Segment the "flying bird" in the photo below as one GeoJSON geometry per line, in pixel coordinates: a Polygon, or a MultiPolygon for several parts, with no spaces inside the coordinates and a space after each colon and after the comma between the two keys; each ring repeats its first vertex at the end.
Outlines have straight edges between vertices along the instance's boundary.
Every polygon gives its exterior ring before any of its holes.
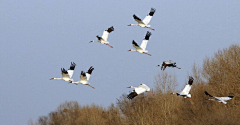
{"type": "Polygon", "coordinates": [[[132,44],[135,49],[136,47],[136,50],[131,49],[128,51],[133,51],[146,54],[150,56],[151,56],[151,53],[150,55],[146,49],[147,44],[149,40],[150,35],[151,37],[151,32],[147,31],[146,35],[142,42],[140,48],[139,45],[133,40],[132,44]]]}
{"type": "Polygon", "coordinates": [[[135,87],[131,86],[126,88],[135,88],[127,97],[128,99],[132,99],[138,95],[142,93],[147,92],[152,95],[154,94],[150,92],[150,88],[146,85],[145,84],[141,84],[137,87],[135,87]]]}
{"type": "Polygon", "coordinates": [[[148,25],[152,18],[152,17],[154,14],[156,10],[157,9],[152,8],[151,9],[148,15],[142,20],[134,14],[133,17],[135,20],[136,22],[137,20],[138,24],[131,24],[127,26],[139,26],[143,28],[148,28],[152,30],[155,30],[153,29],[152,29],[150,25],[148,25]]]}
{"type": "Polygon", "coordinates": [[[234,96],[234,95],[230,93],[229,96],[225,97],[215,97],[211,95],[206,91],[205,90],[205,94],[211,98],[207,99],[208,100],[216,101],[222,103],[225,107],[226,108],[227,108],[226,104],[228,103],[225,101],[231,100],[234,96]]]}
{"type": "Polygon", "coordinates": [[[61,68],[62,73],[62,77],[60,78],[52,78],[49,80],[61,80],[68,81],[72,81],[72,79],[71,78],[74,72],[74,71],[76,64],[73,62],[72,61],[70,67],[67,71],[63,68],[61,68]]]}
{"type": "Polygon", "coordinates": [[[165,61],[163,61],[162,65],[157,65],[157,67],[161,67],[161,71],[162,69],[163,71],[167,68],[165,67],[171,67],[175,68],[173,67],[180,69],[182,68],[177,67],[176,62],[173,62],[171,59],[169,62],[165,61]]]}
{"type": "Polygon", "coordinates": [[[190,92],[193,81],[194,80],[193,77],[189,76],[189,80],[187,85],[186,83],[184,90],[183,88],[182,92],[178,93],[170,93],[172,94],[176,94],[177,96],[181,96],[188,99],[189,100],[191,104],[195,104],[191,101],[191,94],[188,93],[190,92]]]}
{"type": "Polygon", "coordinates": [[[73,82],[73,80],[69,83],[75,83],[73,84],[78,85],[80,83],[84,85],[87,85],[93,88],[94,89],[96,89],[92,86],[91,86],[89,82],[88,82],[92,73],[92,71],[95,69],[91,66],[87,72],[86,73],[83,71],[81,71],[80,78],[81,79],[77,82],[73,82]]]}
{"type": "Polygon", "coordinates": [[[107,41],[109,33],[112,33],[110,32],[114,31],[114,27],[113,26],[104,31],[102,37],[97,36],[99,35],[96,36],[98,40],[99,41],[91,41],[88,43],[95,42],[101,42],[99,43],[104,44],[112,48],[114,47],[110,46],[108,41],[107,41]]]}

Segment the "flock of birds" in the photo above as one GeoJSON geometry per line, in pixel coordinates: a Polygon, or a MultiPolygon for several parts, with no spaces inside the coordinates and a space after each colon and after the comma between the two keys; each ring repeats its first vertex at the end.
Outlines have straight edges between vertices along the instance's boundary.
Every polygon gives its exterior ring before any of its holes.
{"type": "MultiPolygon", "coordinates": [[[[80,80],[76,82],[72,79],[72,75],[73,75],[76,64],[72,61],[70,67],[67,71],[63,68],[61,68],[62,73],[62,77],[60,78],[52,78],[49,80],[63,80],[73,84],[77,85],[80,83],[84,85],[87,85],[94,89],[96,89],[94,87],[90,85],[89,80],[91,75],[94,68],[91,66],[87,72],[81,71],[80,78],[80,80]]],[[[139,26],[143,28],[148,28],[152,30],[155,30],[149,26],[151,25],[148,25],[152,18],[156,10],[152,7],[148,15],[142,20],[134,14],[133,17],[138,23],[139,24],[131,24],[127,26],[139,26]]],[[[151,35],[151,32],[147,31],[146,35],[142,42],[140,46],[139,46],[133,39],[132,44],[135,49],[136,50],[131,49],[128,51],[133,51],[145,54],[151,56],[146,49],[147,44],[151,35]]],[[[154,94],[150,92],[150,88],[145,84],[140,84],[139,86],[135,87],[131,86],[127,88],[134,88],[134,90],[129,94],[127,96],[128,99],[132,99],[136,97],[138,95],[142,93],[147,92],[152,95],[154,94]]],[[[189,76],[189,80],[188,82],[180,93],[170,93],[172,94],[176,94],[177,96],[181,96],[188,99],[189,100],[191,104],[195,104],[191,101],[191,94],[189,94],[192,85],[194,80],[193,77],[189,76]]],[[[113,26],[104,31],[101,37],[97,35],[97,41],[90,41],[90,43],[95,42],[99,42],[108,46],[112,48],[114,47],[110,45],[109,46],[109,41],[107,41],[109,33],[110,33],[115,30],[113,26]]],[[[210,97],[208,100],[212,100],[220,102],[226,107],[227,101],[233,98],[234,96],[235,95],[230,95],[226,97],[215,97],[209,94],[205,91],[205,94],[210,97]]],[[[163,61],[162,65],[157,65],[157,67],[161,67],[161,70],[165,71],[166,67],[171,67],[180,69],[182,68],[177,67],[176,63],[171,60],[169,62],[165,61],[163,61]]]]}

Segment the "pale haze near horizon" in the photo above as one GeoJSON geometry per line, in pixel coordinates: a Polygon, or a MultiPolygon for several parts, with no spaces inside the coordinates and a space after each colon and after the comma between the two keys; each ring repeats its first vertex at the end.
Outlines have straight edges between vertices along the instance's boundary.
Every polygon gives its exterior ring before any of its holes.
{"type": "Polygon", "coordinates": [[[95,0],[91,1],[65,1],[61,0],[57,1],[30,1],[25,0],[21,1],[3,0],[0,3],[0,20],[1,64],[0,105],[0,124],[7,125],[14,125],[12,124],[25,125],[31,119],[35,122],[41,116],[47,116],[51,111],[55,111],[59,105],[67,101],[77,101],[81,106],[95,104],[105,107],[116,103],[116,99],[132,90],[125,88],[131,85],[136,86],[143,82],[153,89],[154,85],[155,77],[162,72],[159,67],[155,67],[163,61],[173,60],[177,62],[177,66],[183,69],[168,68],[164,71],[176,75],[179,86],[179,90],[183,88],[195,62],[200,68],[206,56],[212,56],[220,49],[227,48],[233,44],[239,44],[240,20],[239,11],[240,1],[235,0],[231,1],[216,0],[210,1],[168,1],[164,0],[140,1],[99,1],[95,0]],[[48,80],[53,77],[61,77],[61,68],[68,69],[72,61],[77,64],[72,78],[78,82],[81,71],[87,71],[91,65],[95,68],[89,82],[97,89],[93,89],[88,86],[70,84],[61,80],[48,80]],[[133,27],[126,26],[131,23],[136,24],[137,22],[132,17],[134,13],[142,19],[147,15],[152,7],[157,10],[150,23],[151,27],[155,29],[155,31],[139,27],[133,27]],[[140,45],[147,31],[151,31],[152,35],[146,48],[152,56],[126,51],[133,48],[131,40],[135,40],[140,45]],[[92,40],[97,40],[96,35],[101,36],[104,30],[111,26],[114,26],[114,31],[110,33],[108,40],[113,48],[97,43],[88,43],[92,40]]]}

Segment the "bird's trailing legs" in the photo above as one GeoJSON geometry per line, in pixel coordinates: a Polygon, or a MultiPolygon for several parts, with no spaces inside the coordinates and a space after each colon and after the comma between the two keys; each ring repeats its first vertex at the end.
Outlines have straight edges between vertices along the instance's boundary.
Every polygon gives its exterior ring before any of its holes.
{"type": "Polygon", "coordinates": [[[152,92],[148,91],[145,91],[152,95],[154,95],[152,92]]]}
{"type": "Polygon", "coordinates": [[[144,52],[143,53],[148,55],[151,56],[151,54],[144,52]]]}
{"type": "Polygon", "coordinates": [[[155,31],[156,30],[150,27],[146,27],[148,28],[155,31]]]}
{"type": "Polygon", "coordinates": [[[226,104],[222,103],[227,110],[229,109],[227,107],[226,104]]]}
{"type": "Polygon", "coordinates": [[[105,44],[108,46],[112,48],[114,47],[108,44],[105,44]]]}
{"type": "Polygon", "coordinates": [[[89,86],[94,89],[96,89],[94,87],[88,84],[88,86],[89,86]]]}
{"type": "Polygon", "coordinates": [[[191,99],[192,98],[186,98],[191,102],[189,103],[194,104],[191,99]]]}
{"type": "Polygon", "coordinates": [[[176,67],[174,67],[180,69],[182,68],[176,67]]]}

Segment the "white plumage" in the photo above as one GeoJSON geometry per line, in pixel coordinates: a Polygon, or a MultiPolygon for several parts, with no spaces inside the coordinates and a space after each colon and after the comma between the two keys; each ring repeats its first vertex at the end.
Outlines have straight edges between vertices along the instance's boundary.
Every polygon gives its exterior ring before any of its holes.
{"type": "Polygon", "coordinates": [[[194,80],[193,77],[189,76],[189,79],[188,84],[186,84],[183,90],[179,93],[170,93],[172,94],[176,94],[177,96],[181,96],[188,99],[193,105],[193,102],[191,100],[191,94],[188,93],[190,92],[193,81],[194,80]]]}
{"type": "Polygon", "coordinates": [[[90,43],[93,42],[101,42],[99,43],[107,45],[112,48],[114,47],[110,46],[108,41],[107,41],[109,33],[112,33],[110,32],[114,31],[114,27],[113,26],[104,31],[102,37],[96,36],[98,39],[98,41],[90,41],[90,43]]]}
{"type": "Polygon", "coordinates": [[[151,35],[151,32],[147,31],[146,35],[142,42],[140,46],[133,40],[132,44],[133,46],[136,50],[131,49],[128,51],[133,51],[146,54],[150,56],[151,56],[151,53],[150,55],[146,49],[147,44],[151,35]]]}
{"type": "Polygon", "coordinates": [[[147,92],[151,94],[152,95],[154,94],[150,92],[150,89],[147,85],[143,84],[138,85],[140,86],[135,87],[131,86],[127,88],[135,88],[127,97],[128,99],[132,99],[138,95],[142,93],[147,92]]]}
{"type": "Polygon", "coordinates": [[[62,77],[60,78],[52,78],[49,80],[61,80],[68,81],[72,81],[72,79],[71,78],[74,72],[74,71],[76,64],[73,62],[72,61],[70,67],[67,72],[64,68],[61,68],[62,73],[62,77]]]}
{"type": "Polygon", "coordinates": [[[73,82],[73,80],[69,83],[73,83],[77,85],[80,83],[86,85],[87,85],[93,88],[94,89],[96,89],[92,86],[91,86],[89,82],[88,82],[92,73],[92,71],[95,69],[91,66],[87,72],[86,73],[83,71],[81,71],[80,78],[81,79],[77,82],[73,82]]]}
{"type": "Polygon", "coordinates": [[[156,10],[153,8],[152,7],[148,15],[142,20],[134,14],[133,17],[135,20],[136,22],[137,20],[138,24],[131,24],[127,26],[139,26],[143,28],[148,28],[152,30],[155,30],[151,28],[150,25],[148,25],[152,18],[152,17],[156,10]]]}
{"type": "Polygon", "coordinates": [[[210,97],[208,100],[211,100],[219,102],[223,104],[225,104],[223,105],[227,108],[226,106],[227,102],[225,101],[231,100],[234,96],[235,95],[230,95],[230,93],[228,97],[215,97],[211,95],[206,91],[205,90],[205,94],[210,97]]]}

